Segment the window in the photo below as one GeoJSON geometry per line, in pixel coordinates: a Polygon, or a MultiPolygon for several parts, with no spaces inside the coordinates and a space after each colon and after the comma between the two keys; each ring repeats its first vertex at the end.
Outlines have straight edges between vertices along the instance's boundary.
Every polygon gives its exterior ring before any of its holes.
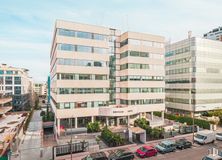
{"type": "Polygon", "coordinates": [[[2,70],[0,70],[0,74],[4,74],[4,71],[2,70]]]}
{"type": "Polygon", "coordinates": [[[77,45],[77,51],[80,52],[87,52],[92,53],[92,47],[88,46],[85,46],[77,45]]]}
{"type": "Polygon", "coordinates": [[[6,71],[6,74],[13,74],[13,71],[6,71]]]}
{"type": "Polygon", "coordinates": [[[66,29],[58,29],[58,34],[64,36],[76,37],[75,36],[75,31],[70,30],[66,29]]]}
{"type": "Polygon", "coordinates": [[[95,80],[107,80],[107,76],[105,75],[95,75],[95,80]]]}
{"type": "Polygon", "coordinates": [[[14,84],[21,84],[21,77],[14,77],[14,84]]]}
{"type": "Polygon", "coordinates": [[[58,44],[58,50],[71,51],[75,51],[75,46],[71,44],[58,44]]]}
{"type": "Polygon", "coordinates": [[[78,31],[77,33],[77,37],[80,38],[92,39],[92,33],[84,32],[82,32],[78,31]]]}
{"type": "Polygon", "coordinates": [[[104,41],[105,40],[108,38],[104,35],[98,34],[93,33],[95,34],[93,34],[93,39],[100,40],[104,41]]]}
{"type": "Polygon", "coordinates": [[[94,54],[95,53],[105,54],[108,53],[108,50],[105,48],[94,47],[93,50],[94,54]]]}
{"type": "Polygon", "coordinates": [[[90,75],[88,74],[79,74],[79,80],[90,80],[90,75]]]}
{"type": "Polygon", "coordinates": [[[15,86],[14,89],[15,94],[21,94],[21,87],[17,86],[15,86]]]}
{"type": "Polygon", "coordinates": [[[5,84],[12,84],[12,77],[6,76],[5,79],[5,84]]]}

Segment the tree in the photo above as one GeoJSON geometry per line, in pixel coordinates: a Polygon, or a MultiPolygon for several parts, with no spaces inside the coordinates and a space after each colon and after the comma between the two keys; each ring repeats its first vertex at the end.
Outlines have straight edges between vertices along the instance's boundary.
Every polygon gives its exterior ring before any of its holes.
{"type": "Polygon", "coordinates": [[[147,130],[149,127],[149,121],[148,121],[144,118],[138,118],[140,119],[136,119],[134,122],[134,126],[136,126],[137,128],[137,126],[145,130],[147,130]]]}

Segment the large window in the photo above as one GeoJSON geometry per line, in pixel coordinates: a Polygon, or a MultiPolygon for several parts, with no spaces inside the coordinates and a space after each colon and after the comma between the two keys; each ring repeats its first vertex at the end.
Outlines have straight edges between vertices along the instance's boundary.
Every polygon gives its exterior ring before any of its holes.
{"type": "Polygon", "coordinates": [[[19,86],[15,86],[14,89],[14,93],[17,94],[21,94],[21,87],[19,86]]]}
{"type": "Polygon", "coordinates": [[[66,29],[58,29],[58,33],[59,35],[66,36],[75,37],[75,31],[66,29]]]}
{"type": "Polygon", "coordinates": [[[5,79],[5,84],[12,84],[12,77],[6,76],[5,79]]]}
{"type": "Polygon", "coordinates": [[[108,93],[108,89],[106,88],[59,88],[58,90],[58,94],[85,94],[100,93],[108,93]]]}
{"type": "Polygon", "coordinates": [[[0,74],[4,74],[4,71],[2,70],[0,70],[0,74]]]}
{"type": "Polygon", "coordinates": [[[57,64],[61,65],[65,65],[80,66],[88,66],[103,67],[107,67],[108,62],[100,61],[93,61],[87,60],[71,59],[63,59],[59,58],[58,60],[57,58],[57,64]]]}
{"type": "Polygon", "coordinates": [[[120,91],[120,93],[159,93],[164,92],[164,89],[162,88],[121,88],[120,91]]]}
{"type": "Polygon", "coordinates": [[[58,50],[69,51],[75,51],[75,46],[71,44],[59,44],[57,45],[58,49],[58,50]]]}
{"type": "Polygon", "coordinates": [[[92,47],[88,46],[77,45],[77,51],[80,52],[87,52],[92,53],[92,47]]]}
{"type": "Polygon", "coordinates": [[[127,100],[121,99],[120,102],[120,104],[129,105],[139,105],[154,104],[159,104],[164,103],[164,100],[162,99],[146,99],[132,100],[127,100]]]}
{"type": "Polygon", "coordinates": [[[80,38],[92,39],[92,33],[86,32],[82,32],[78,31],[77,33],[77,37],[80,38]]]}
{"type": "Polygon", "coordinates": [[[126,64],[120,65],[120,70],[129,69],[127,68],[132,69],[149,69],[149,64],[140,64],[132,63],[128,63],[126,64]]]}
{"type": "Polygon", "coordinates": [[[5,74],[13,74],[13,71],[9,70],[5,72],[7,73],[5,74]]]}
{"type": "Polygon", "coordinates": [[[14,77],[14,84],[21,84],[21,77],[14,77]]]}

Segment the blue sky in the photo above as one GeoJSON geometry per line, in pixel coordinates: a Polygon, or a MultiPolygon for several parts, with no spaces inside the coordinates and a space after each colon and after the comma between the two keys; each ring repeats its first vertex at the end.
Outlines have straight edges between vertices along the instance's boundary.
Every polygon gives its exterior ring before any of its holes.
{"type": "Polygon", "coordinates": [[[6,63],[9,65],[26,68],[30,70],[30,76],[32,76],[35,82],[43,82],[47,80],[47,76],[49,73],[49,57],[53,31],[54,25],[56,19],[62,19],[84,23],[107,26],[127,31],[127,30],[161,35],[165,36],[167,40],[175,41],[183,39],[187,37],[187,32],[191,29],[194,36],[202,36],[202,34],[214,28],[222,25],[221,21],[222,17],[221,11],[222,1],[220,0],[0,0],[0,63],[6,63]]]}

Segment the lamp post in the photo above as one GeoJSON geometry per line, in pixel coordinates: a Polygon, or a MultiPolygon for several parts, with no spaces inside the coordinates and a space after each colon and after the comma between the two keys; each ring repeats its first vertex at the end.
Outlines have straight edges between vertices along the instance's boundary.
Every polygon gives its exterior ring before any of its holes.
{"type": "Polygon", "coordinates": [[[195,110],[195,106],[193,104],[193,113],[192,117],[193,121],[192,129],[193,135],[193,145],[194,143],[194,116],[195,110]]]}

